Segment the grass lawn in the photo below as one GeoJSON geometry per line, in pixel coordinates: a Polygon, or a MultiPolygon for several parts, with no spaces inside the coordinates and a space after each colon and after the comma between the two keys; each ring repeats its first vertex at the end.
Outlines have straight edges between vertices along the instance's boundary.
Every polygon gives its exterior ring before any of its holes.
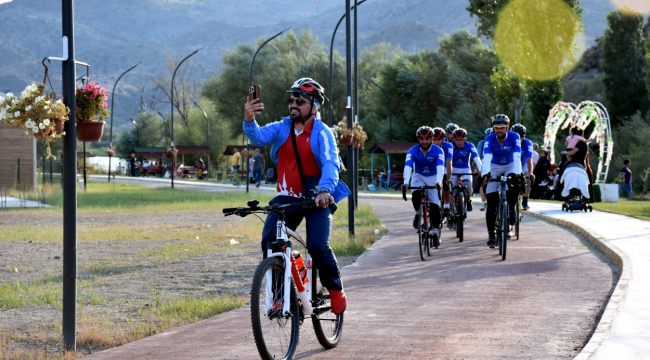
{"type": "Polygon", "coordinates": [[[646,200],[619,200],[619,203],[596,203],[592,204],[593,208],[596,210],[624,215],[636,218],[643,220],[650,221],[650,201],[646,200]]]}

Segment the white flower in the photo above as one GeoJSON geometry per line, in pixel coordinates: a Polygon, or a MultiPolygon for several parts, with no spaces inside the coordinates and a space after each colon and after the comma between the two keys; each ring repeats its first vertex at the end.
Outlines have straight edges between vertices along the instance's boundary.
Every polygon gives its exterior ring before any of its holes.
{"type": "Polygon", "coordinates": [[[6,94],[8,99],[11,98],[15,97],[14,96],[14,94],[10,92],[6,94]]]}
{"type": "Polygon", "coordinates": [[[48,105],[52,103],[51,102],[50,100],[46,100],[45,103],[46,104],[48,105]]]}
{"type": "Polygon", "coordinates": [[[32,128],[33,133],[37,133],[39,132],[39,128],[35,126],[32,128]]]}
{"type": "Polygon", "coordinates": [[[47,119],[47,118],[43,120],[43,124],[47,126],[48,125],[50,125],[50,119],[47,119]]]}
{"type": "Polygon", "coordinates": [[[39,130],[40,129],[44,129],[46,126],[42,123],[38,125],[39,130]]]}
{"type": "Polygon", "coordinates": [[[29,131],[27,129],[25,132],[26,135],[30,135],[29,131]]]}
{"type": "Polygon", "coordinates": [[[43,100],[44,98],[44,96],[40,95],[42,96],[38,96],[35,100],[36,104],[37,103],[43,100]]]}
{"type": "Polygon", "coordinates": [[[47,114],[52,114],[51,108],[50,110],[49,108],[47,114]]]}
{"type": "Polygon", "coordinates": [[[30,111],[32,108],[31,104],[30,106],[29,104],[26,108],[25,106],[25,111],[30,111]]]}
{"type": "Polygon", "coordinates": [[[16,111],[14,114],[14,117],[16,117],[20,116],[20,111],[16,111]]]}
{"type": "Polygon", "coordinates": [[[34,124],[31,119],[28,119],[25,123],[25,127],[27,128],[31,128],[35,125],[34,124]]]}

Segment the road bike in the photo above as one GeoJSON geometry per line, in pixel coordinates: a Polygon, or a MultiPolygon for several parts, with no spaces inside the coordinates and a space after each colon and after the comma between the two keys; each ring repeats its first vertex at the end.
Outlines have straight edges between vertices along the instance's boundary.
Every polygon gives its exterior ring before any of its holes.
{"type": "Polygon", "coordinates": [[[317,268],[313,266],[311,255],[306,251],[307,241],[285,225],[286,211],[292,207],[314,208],[314,200],[306,200],[296,203],[271,205],[260,207],[258,200],[250,200],[247,207],[223,209],[225,216],[236,215],[243,217],[256,213],[267,214],[273,212],[278,214],[276,241],[270,244],[266,258],[258,265],[253,278],[250,303],[253,334],[259,355],[265,360],[289,360],[294,358],[299,340],[300,328],[306,316],[310,316],[317,339],[324,348],[329,349],[336,347],[341,339],[344,319],[343,314],[336,315],[331,311],[330,296],[326,288],[320,282],[317,268]],[[303,251],[293,250],[291,239],[303,246],[303,251]]]}
{"type": "Polygon", "coordinates": [[[491,182],[498,182],[501,184],[500,189],[500,197],[497,209],[496,228],[496,238],[497,246],[499,249],[499,253],[502,257],[502,261],[505,261],[507,250],[507,243],[509,230],[508,207],[506,185],[511,183],[511,181],[515,179],[510,176],[502,175],[498,178],[488,180],[491,182]]]}
{"type": "Polygon", "coordinates": [[[452,198],[451,205],[452,217],[451,221],[456,231],[456,236],[459,240],[459,242],[463,242],[464,232],[464,221],[467,216],[467,205],[465,197],[467,193],[466,186],[464,186],[462,176],[465,175],[473,175],[466,173],[452,173],[452,176],[457,176],[457,184],[452,189],[452,198]]]}
{"type": "MultiPolygon", "coordinates": [[[[421,186],[413,187],[409,186],[408,189],[413,190],[421,190],[421,201],[418,213],[419,220],[417,232],[418,234],[418,244],[421,260],[425,262],[425,253],[429,256],[431,256],[431,248],[435,247],[437,250],[438,246],[434,244],[434,237],[431,233],[431,216],[435,216],[435,214],[430,214],[429,205],[430,204],[426,190],[433,189],[437,189],[440,197],[440,188],[437,186],[421,186]]],[[[439,240],[441,234],[442,226],[442,213],[438,213],[441,218],[439,223],[438,232],[439,240]]],[[[406,193],[406,189],[402,188],[403,199],[407,202],[406,193]]]]}

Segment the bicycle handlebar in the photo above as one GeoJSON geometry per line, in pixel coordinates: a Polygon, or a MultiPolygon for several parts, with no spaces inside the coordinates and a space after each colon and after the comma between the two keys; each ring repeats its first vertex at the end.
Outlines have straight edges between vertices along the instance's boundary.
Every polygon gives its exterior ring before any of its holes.
{"type": "Polygon", "coordinates": [[[471,175],[475,175],[477,173],[453,173],[450,175],[455,176],[471,175]]]}
{"type": "MultiPolygon", "coordinates": [[[[438,185],[430,186],[426,185],[428,186],[415,186],[417,187],[408,186],[408,189],[411,190],[422,190],[435,189],[439,189],[439,187],[438,185]]],[[[407,188],[402,187],[402,193],[404,201],[407,201],[406,194],[406,192],[407,188]]]]}
{"type": "Polygon", "coordinates": [[[237,215],[243,217],[253,213],[263,213],[267,214],[271,212],[279,212],[291,207],[298,207],[298,206],[309,209],[310,208],[315,208],[314,200],[310,199],[303,199],[302,201],[295,203],[281,204],[277,204],[260,207],[256,205],[260,202],[256,200],[252,200],[248,202],[249,207],[227,208],[223,209],[224,216],[237,215]]]}

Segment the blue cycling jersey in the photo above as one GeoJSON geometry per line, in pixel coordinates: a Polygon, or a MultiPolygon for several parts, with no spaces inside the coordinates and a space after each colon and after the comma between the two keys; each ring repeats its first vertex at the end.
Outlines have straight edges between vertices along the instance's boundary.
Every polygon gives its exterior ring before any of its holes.
{"type": "Polygon", "coordinates": [[[442,149],[444,153],[444,156],[445,160],[448,159],[453,160],[453,154],[454,152],[453,147],[455,146],[450,143],[445,141],[445,142],[442,143],[442,149]]]}
{"type": "Polygon", "coordinates": [[[532,158],[533,154],[533,146],[531,141],[527,139],[523,139],[521,143],[521,162],[523,167],[526,163],[527,158],[532,158]]]}
{"type": "Polygon", "coordinates": [[[409,149],[406,156],[405,167],[409,167],[413,169],[415,173],[425,177],[435,176],[437,173],[437,166],[444,166],[444,157],[443,150],[439,147],[432,144],[430,148],[426,153],[422,151],[419,145],[416,145],[409,149]]]}
{"type": "Polygon", "coordinates": [[[467,140],[462,148],[459,148],[453,144],[453,156],[452,165],[454,169],[470,169],[470,154],[474,159],[478,158],[478,153],[474,145],[468,141],[467,140]]]}
{"type": "Polygon", "coordinates": [[[495,165],[498,168],[509,167],[508,172],[513,172],[517,174],[521,173],[521,139],[517,133],[508,130],[503,141],[503,147],[499,142],[496,133],[491,134],[486,137],[483,147],[483,155],[485,160],[483,163],[483,170],[481,173],[486,174],[491,172],[491,165],[495,165]]]}

